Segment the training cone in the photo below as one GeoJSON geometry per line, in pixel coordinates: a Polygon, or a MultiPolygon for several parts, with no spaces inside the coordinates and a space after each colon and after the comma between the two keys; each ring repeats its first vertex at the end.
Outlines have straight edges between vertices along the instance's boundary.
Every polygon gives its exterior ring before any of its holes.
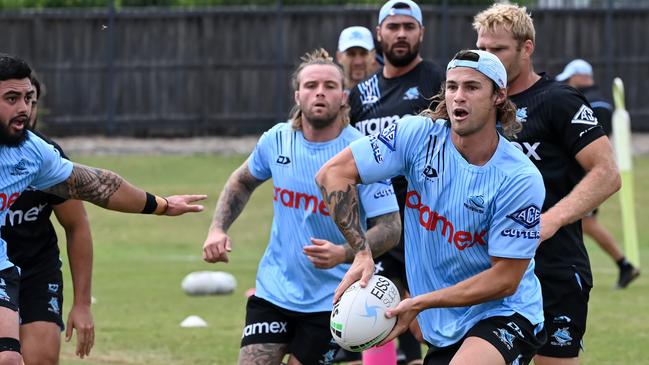
{"type": "Polygon", "coordinates": [[[195,315],[191,315],[186,318],[180,323],[180,326],[184,328],[206,327],[208,326],[206,322],[201,318],[195,315]]]}

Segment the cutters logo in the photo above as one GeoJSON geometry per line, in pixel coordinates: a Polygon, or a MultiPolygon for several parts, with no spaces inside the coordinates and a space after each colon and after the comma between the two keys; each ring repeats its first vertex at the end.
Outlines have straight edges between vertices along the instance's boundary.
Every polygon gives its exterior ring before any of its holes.
{"type": "Polygon", "coordinates": [[[445,217],[437,212],[431,211],[429,206],[422,204],[420,194],[413,190],[407,193],[405,203],[406,207],[419,210],[419,222],[422,227],[429,231],[436,231],[439,222],[441,225],[441,232],[442,236],[448,236],[447,243],[453,243],[457,249],[461,251],[467,248],[472,247],[477,244],[482,246],[486,245],[485,237],[487,230],[472,233],[467,231],[455,230],[453,223],[445,217]]]}
{"type": "Polygon", "coordinates": [[[316,196],[277,187],[274,187],[274,196],[273,200],[281,204],[286,207],[297,209],[302,209],[306,211],[311,210],[313,214],[317,211],[324,216],[329,216],[328,210],[324,201],[319,200],[316,196]]]}
{"type": "Polygon", "coordinates": [[[541,211],[536,205],[532,204],[528,206],[516,211],[508,216],[507,217],[513,220],[528,229],[532,228],[537,225],[540,221],[541,211]]]}
{"type": "Polygon", "coordinates": [[[17,193],[13,193],[8,196],[4,193],[0,193],[0,212],[4,211],[4,210],[9,208],[13,205],[20,195],[20,193],[16,192],[17,193]]]}

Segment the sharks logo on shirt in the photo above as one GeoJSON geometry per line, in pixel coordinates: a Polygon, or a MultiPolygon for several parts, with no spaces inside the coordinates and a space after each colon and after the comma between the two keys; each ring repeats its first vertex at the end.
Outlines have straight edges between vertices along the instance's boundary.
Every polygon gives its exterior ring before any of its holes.
{"type": "Polygon", "coordinates": [[[416,86],[410,88],[405,92],[403,96],[403,100],[415,100],[419,98],[420,94],[418,89],[416,86]]]}

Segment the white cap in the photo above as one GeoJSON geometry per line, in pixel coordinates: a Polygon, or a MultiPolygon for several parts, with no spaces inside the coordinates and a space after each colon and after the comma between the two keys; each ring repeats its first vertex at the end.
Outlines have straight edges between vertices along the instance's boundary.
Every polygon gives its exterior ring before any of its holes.
{"type": "Polygon", "coordinates": [[[370,51],[374,49],[374,40],[372,34],[369,29],[361,26],[353,26],[347,28],[342,31],[339,38],[338,47],[338,51],[343,52],[350,48],[355,47],[360,47],[370,51]]]}
{"type": "Polygon", "coordinates": [[[559,75],[555,76],[557,81],[564,81],[570,78],[575,75],[586,75],[593,76],[593,71],[592,66],[586,61],[582,59],[575,59],[567,64],[563,71],[559,75]]]}
{"type": "Polygon", "coordinates": [[[453,68],[460,67],[466,67],[474,69],[491,79],[500,88],[507,88],[507,74],[504,66],[497,56],[489,52],[478,50],[459,51],[447,65],[447,71],[453,68]]]}
{"type": "Polygon", "coordinates": [[[408,0],[390,0],[384,4],[380,10],[378,20],[378,24],[381,25],[384,20],[389,16],[396,15],[404,15],[409,16],[417,20],[420,25],[423,25],[422,13],[420,8],[414,1],[408,0]]]}

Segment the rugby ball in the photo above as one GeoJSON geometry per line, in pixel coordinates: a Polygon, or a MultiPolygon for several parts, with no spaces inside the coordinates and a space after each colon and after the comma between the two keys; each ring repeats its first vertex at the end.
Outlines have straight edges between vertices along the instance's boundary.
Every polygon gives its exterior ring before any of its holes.
{"type": "Polygon", "coordinates": [[[203,295],[226,294],[232,293],[236,287],[236,281],[233,275],[226,272],[216,271],[198,271],[188,274],[182,281],[181,286],[184,292],[189,295],[203,295]]]}
{"type": "Polygon", "coordinates": [[[360,281],[356,282],[345,291],[338,302],[334,306],[331,314],[330,329],[334,340],[344,349],[354,352],[361,352],[381,342],[391,331],[396,324],[397,318],[385,318],[385,312],[389,309],[396,307],[400,301],[400,297],[397,287],[388,279],[379,275],[374,275],[369,281],[365,288],[360,288],[360,281]]]}

